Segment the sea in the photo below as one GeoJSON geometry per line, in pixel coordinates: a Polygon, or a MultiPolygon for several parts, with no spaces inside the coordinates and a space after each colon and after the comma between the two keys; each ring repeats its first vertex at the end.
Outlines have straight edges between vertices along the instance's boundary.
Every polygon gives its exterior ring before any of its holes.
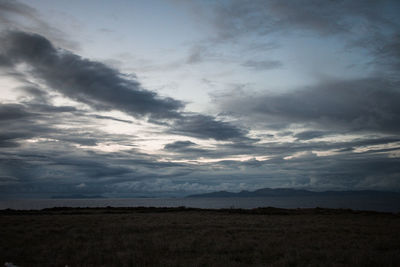
{"type": "Polygon", "coordinates": [[[318,207],[323,208],[348,209],[396,213],[400,213],[400,197],[396,196],[380,197],[374,198],[370,196],[342,196],[338,197],[330,196],[304,196],[286,197],[265,197],[237,198],[233,197],[227,198],[119,198],[77,199],[0,199],[0,210],[8,209],[23,210],[39,210],[47,208],[62,207],[154,207],[185,207],[209,209],[234,208],[249,209],[263,207],[270,207],[294,209],[297,208],[314,208],[318,207]]]}

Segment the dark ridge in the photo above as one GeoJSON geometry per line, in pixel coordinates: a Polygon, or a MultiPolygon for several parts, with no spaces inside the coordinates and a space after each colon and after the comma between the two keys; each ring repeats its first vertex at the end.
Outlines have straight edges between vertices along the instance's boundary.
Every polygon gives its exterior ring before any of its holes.
{"type": "Polygon", "coordinates": [[[0,210],[0,215],[73,215],[96,214],[117,214],[140,213],[157,213],[180,212],[203,212],[227,214],[267,215],[306,215],[319,214],[323,215],[346,214],[382,215],[391,215],[400,216],[400,213],[396,213],[372,211],[346,209],[314,208],[305,208],[289,209],[269,207],[263,207],[251,209],[228,208],[218,209],[209,209],[193,208],[181,206],[182,207],[99,207],[91,208],[87,207],[83,208],[67,207],[61,207],[47,208],[40,210],[20,210],[8,209],[0,210]]]}
{"type": "Polygon", "coordinates": [[[53,196],[50,198],[55,199],[92,199],[107,198],[101,195],[89,195],[77,194],[73,194],[71,195],[61,195],[53,196]]]}

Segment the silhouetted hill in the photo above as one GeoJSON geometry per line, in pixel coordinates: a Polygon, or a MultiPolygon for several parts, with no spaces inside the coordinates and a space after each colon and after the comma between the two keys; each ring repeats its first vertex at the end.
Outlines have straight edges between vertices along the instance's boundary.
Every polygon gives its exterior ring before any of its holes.
{"type": "Polygon", "coordinates": [[[363,190],[357,191],[326,191],[318,192],[306,190],[299,189],[277,188],[279,189],[264,188],[253,191],[248,191],[244,190],[240,192],[234,193],[235,192],[221,191],[202,194],[197,194],[186,196],[192,198],[204,198],[237,197],[278,197],[301,196],[372,196],[400,196],[400,193],[384,191],[363,190]]]}

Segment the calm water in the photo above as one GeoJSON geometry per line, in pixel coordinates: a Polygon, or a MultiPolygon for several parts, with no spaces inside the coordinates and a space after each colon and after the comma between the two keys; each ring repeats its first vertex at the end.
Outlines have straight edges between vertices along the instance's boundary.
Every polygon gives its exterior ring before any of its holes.
{"type": "Polygon", "coordinates": [[[298,208],[312,208],[316,207],[331,208],[348,208],[358,210],[368,210],[390,212],[400,212],[400,197],[382,197],[378,198],[366,197],[353,197],[347,196],[337,197],[326,196],[322,197],[274,197],[252,198],[140,198],[118,199],[28,199],[6,200],[0,200],[0,209],[39,209],[57,207],[104,207],[108,206],[115,207],[136,207],[140,206],[149,207],[175,207],[182,206],[198,208],[209,208],[213,209],[224,208],[239,208],[248,209],[261,207],[298,208]]]}

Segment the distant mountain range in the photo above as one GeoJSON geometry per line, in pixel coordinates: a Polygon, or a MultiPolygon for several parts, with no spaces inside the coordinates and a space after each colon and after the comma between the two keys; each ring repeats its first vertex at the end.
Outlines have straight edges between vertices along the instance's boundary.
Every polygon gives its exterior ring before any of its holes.
{"type": "Polygon", "coordinates": [[[106,197],[99,195],[89,195],[77,194],[73,194],[71,195],[61,195],[53,196],[50,198],[55,199],[91,199],[106,198],[106,197]]]}
{"type": "Polygon", "coordinates": [[[221,191],[202,194],[197,194],[186,196],[189,198],[218,198],[241,197],[280,197],[303,196],[395,196],[399,197],[400,193],[395,192],[381,191],[368,190],[354,191],[326,191],[318,192],[306,190],[298,189],[294,189],[280,188],[278,189],[265,188],[252,191],[248,191],[244,190],[240,192],[234,193],[235,192],[221,191]]]}

